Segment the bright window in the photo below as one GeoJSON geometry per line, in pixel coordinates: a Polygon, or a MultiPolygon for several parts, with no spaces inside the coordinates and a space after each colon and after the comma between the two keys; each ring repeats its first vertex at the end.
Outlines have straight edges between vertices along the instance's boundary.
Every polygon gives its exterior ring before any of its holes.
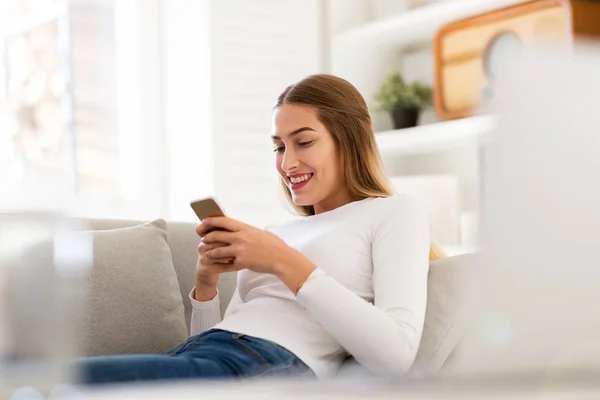
{"type": "Polygon", "coordinates": [[[97,217],[112,217],[143,218],[155,215],[161,210],[160,183],[160,125],[159,94],[160,70],[146,65],[159,65],[155,31],[157,24],[143,24],[139,15],[146,17],[158,14],[153,1],[127,0],[2,0],[0,7],[0,70],[2,74],[0,90],[0,182],[5,189],[27,181],[52,187],[52,181],[62,190],[71,191],[75,201],[71,211],[76,214],[97,217]]]}

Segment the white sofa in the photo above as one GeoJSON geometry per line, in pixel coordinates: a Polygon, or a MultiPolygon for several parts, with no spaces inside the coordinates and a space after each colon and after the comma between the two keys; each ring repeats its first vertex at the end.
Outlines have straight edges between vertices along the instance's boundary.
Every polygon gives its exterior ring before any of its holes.
{"type": "MultiPolygon", "coordinates": [[[[419,374],[429,374],[438,372],[450,364],[451,356],[464,332],[467,321],[463,307],[468,300],[464,294],[462,285],[464,276],[470,272],[472,255],[448,258],[430,263],[428,302],[425,329],[417,357],[412,372],[419,374]]],[[[189,332],[189,323],[191,315],[191,305],[187,296],[194,284],[194,274],[198,256],[197,249],[199,239],[194,230],[195,224],[182,222],[167,222],[167,243],[171,253],[173,266],[175,270],[186,324],[189,332]]],[[[125,234],[131,231],[118,228],[134,227],[144,223],[139,221],[107,220],[89,220],[89,225],[92,230],[113,230],[118,229],[125,234]]],[[[221,302],[221,313],[224,312],[236,286],[236,274],[223,274],[218,284],[221,302]]],[[[96,253],[96,264],[111,263],[112,257],[120,257],[113,250],[96,253]]],[[[350,358],[339,374],[362,373],[366,372],[350,358]]],[[[101,318],[110,320],[95,321],[102,324],[97,326],[118,325],[118,320],[110,321],[113,315],[104,313],[101,318]]],[[[113,343],[120,340],[117,329],[105,334],[113,337],[102,338],[105,343],[113,343]]],[[[124,318],[139,318],[131,314],[115,313],[124,318]]],[[[135,321],[142,326],[152,326],[149,321],[135,321]]],[[[135,352],[135,349],[121,348],[124,353],[135,352]]],[[[103,293],[95,293],[96,297],[103,297],[103,293]]],[[[101,335],[95,327],[94,335],[101,335]]],[[[116,296],[127,295],[118,291],[116,296]]],[[[100,348],[95,355],[103,353],[100,348]]],[[[166,350],[160,347],[157,352],[166,350]]],[[[125,310],[129,307],[119,307],[125,310]]],[[[153,335],[150,331],[146,335],[153,335]]],[[[153,300],[147,300],[148,304],[153,300]]]]}

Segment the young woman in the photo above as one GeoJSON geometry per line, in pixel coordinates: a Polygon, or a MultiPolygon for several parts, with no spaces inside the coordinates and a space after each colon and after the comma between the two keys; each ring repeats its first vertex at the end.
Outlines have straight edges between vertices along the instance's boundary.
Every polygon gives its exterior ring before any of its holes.
{"type": "Polygon", "coordinates": [[[348,81],[329,75],[312,75],[290,86],[280,95],[274,108],[272,137],[275,163],[285,195],[301,217],[263,230],[226,217],[203,220],[196,230],[201,239],[194,290],[190,294],[193,310],[190,339],[165,355],[129,355],[93,358],[82,361],[81,370],[84,383],[171,379],[241,379],[268,376],[315,376],[322,379],[334,375],[347,356],[351,356],[370,371],[382,375],[401,375],[411,367],[419,347],[425,316],[429,260],[444,257],[440,248],[430,239],[427,217],[415,200],[405,195],[394,195],[384,171],[377,148],[366,103],[358,91],[348,81]],[[239,270],[237,289],[221,321],[217,285],[219,274],[239,270]]]}

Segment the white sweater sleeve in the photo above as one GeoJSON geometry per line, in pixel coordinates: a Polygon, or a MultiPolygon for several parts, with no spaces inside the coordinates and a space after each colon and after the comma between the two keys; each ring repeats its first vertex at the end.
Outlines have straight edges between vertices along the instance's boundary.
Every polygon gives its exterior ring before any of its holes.
{"type": "Polygon", "coordinates": [[[219,292],[217,288],[217,293],[213,299],[205,302],[200,302],[194,299],[195,286],[189,294],[189,298],[192,305],[192,311],[190,327],[190,336],[193,336],[209,329],[221,321],[220,303],[219,292]]]}
{"type": "Polygon", "coordinates": [[[406,372],[413,364],[420,342],[425,318],[430,239],[426,214],[413,199],[405,199],[393,203],[394,207],[382,222],[373,230],[372,250],[374,304],[369,303],[329,276],[321,277],[308,281],[297,294],[297,299],[308,311],[358,362],[371,371],[380,375],[397,375],[406,372]]]}
{"type": "MultiPolygon", "coordinates": [[[[188,294],[192,305],[192,311],[190,327],[190,337],[210,329],[221,321],[220,298],[220,294],[218,288],[215,298],[205,302],[200,302],[194,299],[194,294],[195,288],[188,294]]],[[[225,316],[237,303],[241,302],[237,289],[236,289],[228,306],[225,312],[225,316]]]]}

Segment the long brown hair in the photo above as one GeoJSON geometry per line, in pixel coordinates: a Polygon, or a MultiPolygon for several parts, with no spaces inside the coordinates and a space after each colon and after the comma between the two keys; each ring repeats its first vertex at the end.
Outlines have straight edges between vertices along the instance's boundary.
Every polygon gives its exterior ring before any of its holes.
{"type": "MultiPolygon", "coordinates": [[[[343,172],[346,186],[353,201],[360,200],[370,197],[389,197],[395,193],[386,173],[377,147],[367,104],[358,90],[350,82],[332,75],[318,74],[309,76],[287,87],[278,98],[274,109],[284,104],[308,105],[315,108],[319,119],[332,135],[343,162],[343,172]]],[[[299,214],[305,216],[316,214],[313,206],[299,206],[294,203],[288,186],[282,179],[281,184],[289,205],[299,214]]],[[[430,261],[445,257],[443,250],[432,237],[430,252],[430,261]]]]}

